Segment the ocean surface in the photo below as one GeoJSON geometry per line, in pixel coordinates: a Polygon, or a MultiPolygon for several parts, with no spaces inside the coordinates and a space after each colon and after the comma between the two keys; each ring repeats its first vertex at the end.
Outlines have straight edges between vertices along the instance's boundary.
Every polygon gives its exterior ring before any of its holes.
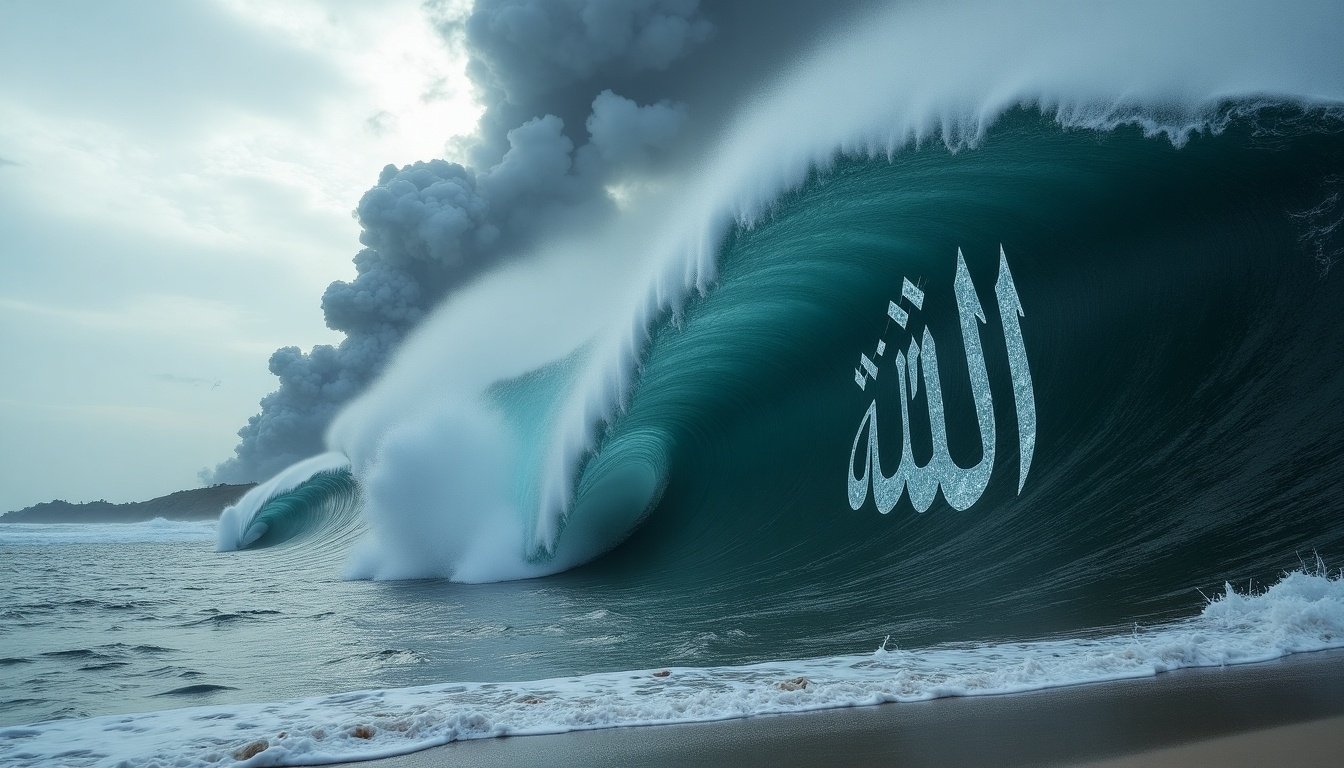
{"type": "Polygon", "coordinates": [[[1097,37],[1099,61],[1078,65],[1079,40],[1014,40],[1034,57],[951,63],[935,76],[907,78],[899,60],[941,16],[876,23],[802,64],[792,80],[762,97],[650,222],[633,213],[632,232],[592,236],[594,259],[614,249],[644,265],[634,278],[578,279],[548,256],[483,277],[428,320],[376,384],[334,420],[327,451],[260,485],[212,525],[0,526],[0,765],[299,765],[395,754],[457,739],[702,720],[1070,685],[1344,647],[1344,63],[1310,55],[1310,15],[1336,20],[1340,9],[1306,4],[1282,11],[1238,5],[1226,17],[1233,43],[1266,28],[1263,47],[1191,39],[1200,17],[1175,11],[1143,57],[1128,63],[1097,37]]]}
{"type": "MultiPolygon", "coordinates": [[[[7,607],[0,623],[0,764],[17,766],[232,765],[260,740],[270,754],[246,765],[312,764],[398,754],[454,740],[658,723],[706,721],[760,714],[1020,691],[1143,676],[1185,667],[1244,663],[1344,645],[1344,576],[1317,560],[1293,561],[1295,572],[1174,591],[1155,612],[1152,601],[1135,603],[1127,621],[1109,623],[1120,611],[1093,612],[1075,606],[1073,628],[1031,635],[956,629],[978,619],[996,625],[993,601],[956,621],[872,620],[852,626],[828,624],[811,605],[791,608],[763,593],[758,613],[679,593],[684,610],[669,611],[670,595],[601,587],[595,572],[489,585],[344,580],[332,574],[329,561],[307,561],[282,548],[244,553],[214,554],[212,524],[155,522],[135,525],[0,525],[0,598],[7,607]]],[[[1045,588],[1020,599],[1050,601],[1055,590],[1045,588]]]]}

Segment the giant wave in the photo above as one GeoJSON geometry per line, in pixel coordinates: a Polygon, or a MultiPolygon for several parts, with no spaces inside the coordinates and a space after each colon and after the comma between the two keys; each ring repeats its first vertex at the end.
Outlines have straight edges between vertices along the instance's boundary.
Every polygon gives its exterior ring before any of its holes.
{"type": "MultiPolygon", "coordinates": [[[[338,417],[327,438],[367,527],[346,564],[350,577],[492,581],[554,574],[588,562],[593,579],[618,573],[643,585],[707,583],[742,611],[809,610],[845,618],[858,634],[898,614],[953,626],[959,607],[988,594],[1028,632],[1069,624],[1057,607],[1075,603],[1111,619],[1227,572],[1274,572],[1299,548],[1337,549],[1344,534],[1333,506],[1341,490],[1339,279],[1344,57],[1324,36],[1344,14],[1334,3],[1136,5],[1099,9],[1042,3],[959,7],[982,21],[949,42],[952,10],[925,6],[887,11],[828,42],[746,110],[699,167],[665,184],[609,231],[558,244],[487,276],[447,302],[405,346],[382,379],[338,417]],[[906,481],[875,508],[851,490],[870,461],[869,485],[906,461],[927,467],[940,444],[948,467],[984,466],[976,492],[949,506],[949,480],[906,481]],[[1029,475],[1020,385],[996,285],[1011,268],[1033,410],[1029,475]],[[892,325],[906,280],[928,299],[908,327],[892,325]],[[958,306],[966,282],[978,303],[970,326],[958,306]],[[937,339],[935,375],[911,362],[937,339]],[[986,370],[976,375],[971,328],[986,370]]],[[[275,489],[264,484],[227,513],[220,548],[246,547],[264,509],[275,527],[275,489]]]]}

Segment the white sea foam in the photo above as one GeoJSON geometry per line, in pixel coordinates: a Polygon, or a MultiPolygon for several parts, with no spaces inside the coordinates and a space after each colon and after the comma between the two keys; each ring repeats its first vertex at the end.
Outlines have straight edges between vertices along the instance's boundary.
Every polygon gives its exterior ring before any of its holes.
{"type": "Polygon", "coordinates": [[[282,703],[195,708],[144,714],[57,721],[0,729],[0,763],[21,768],[55,765],[140,768],[160,767],[313,765],[403,754],[458,740],[644,725],[716,721],[751,716],[959,696],[1009,693],[1153,675],[1174,669],[1260,662],[1289,654],[1344,647],[1344,574],[1293,572],[1260,594],[1238,594],[1229,586],[1196,617],[1116,635],[991,644],[952,644],[914,650],[890,650],[886,641],[875,653],[741,666],[632,671],[517,683],[466,683],[356,692],[282,703]],[[234,758],[238,749],[263,741],[266,748],[245,761],[234,758]]]}
{"type": "Polygon", "coordinates": [[[0,546],[40,546],[44,545],[156,543],[209,541],[215,539],[216,521],[172,521],[160,518],[149,521],[133,523],[77,524],[0,524],[0,546]]]}

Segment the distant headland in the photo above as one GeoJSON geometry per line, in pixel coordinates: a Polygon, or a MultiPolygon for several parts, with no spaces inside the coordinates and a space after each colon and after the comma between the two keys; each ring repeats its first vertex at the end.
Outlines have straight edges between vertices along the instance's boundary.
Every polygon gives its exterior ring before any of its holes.
{"type": "Polygon", "coordinates": [[[19,510],[0,515],[0,523],[126,523],[147,521],[157,518],[188,521],[211,520],[218,517],[223,508],[233,503],[256,484],[233,485],[221,484],[205,488],[180,491],[147,501],[116,504],[102,500],[84,503],[73,503],[61,500],[42,503],[19,510]]]}

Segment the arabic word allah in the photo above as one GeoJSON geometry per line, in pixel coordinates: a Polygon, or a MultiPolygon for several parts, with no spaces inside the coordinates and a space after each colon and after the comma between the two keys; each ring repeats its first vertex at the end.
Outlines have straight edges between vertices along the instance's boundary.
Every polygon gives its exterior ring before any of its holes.
{"type": "MultiPolygon", "coordinates": [[[[970,467],[961,467],[950,457],[936,343],[927,325],[917,339],[912,330],[909,348],[895,352],[893,365],[898,382],[902,431],[901,461],[892,475],[885,474],[880,460],[877,398],[872,399],[855,435],[848,472],[848,496],[851,508],[857,511],[866,503],[870,490],[879,513],[889,513],[905,494],[917,512],[923,513],[932,505],[940,488],[949,506],[962,511],[977,503],[989,482],[995,459],[995,416],[981,338],[981,327],[987,320],[962,254],[958,248],[954,292],[982,448],[981,461],[970,467]],[[923,381],[933,447],[931,459],[920,467],[911,452],[910,407],[923,381]],[[866,431],[867,442],[859,447],[866,431]]],[[[1001,245],[999,271],[994,290],[1007,351],[1019,434],[1019,494],[1027,480],[1035,445],[1036,421],[1033,387],[1019,320],[1025,316],[1001,245]]],[[[924,291],[904,277],[900,299],[889,302],[887,316],[904,330],[911,323],[911,312],[923,310],[924,291]]],[[[885,340],[878,340],[873,357],[862,353],[853,378],[861,390],[878,377],[887,347],[885,340]]]]}

